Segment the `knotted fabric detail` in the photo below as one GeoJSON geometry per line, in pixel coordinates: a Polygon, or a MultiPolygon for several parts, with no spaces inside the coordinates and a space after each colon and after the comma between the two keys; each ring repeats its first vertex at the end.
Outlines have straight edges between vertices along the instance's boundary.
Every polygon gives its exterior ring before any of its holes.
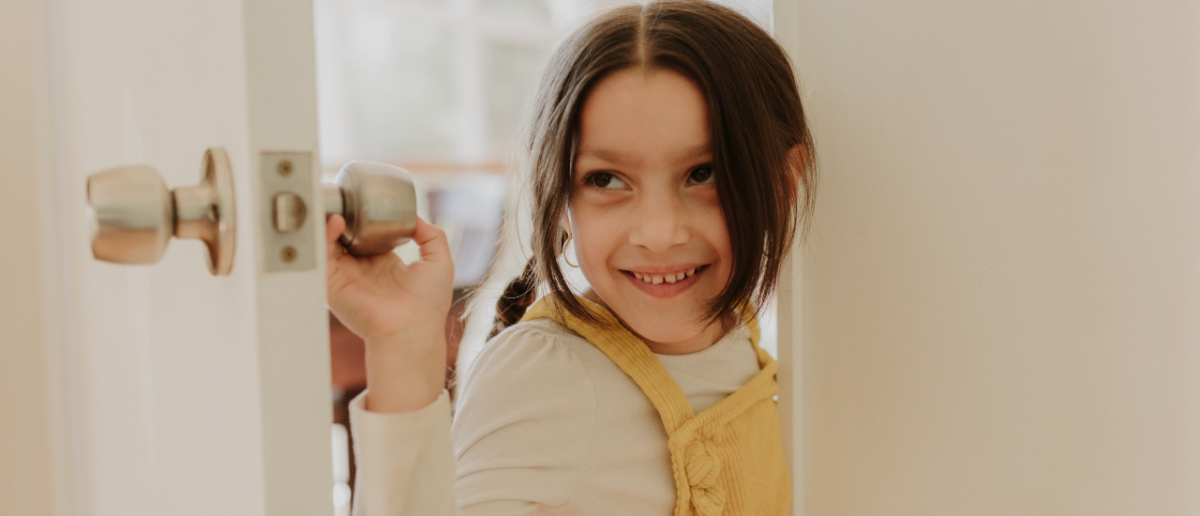
{"type": "Polygon", "coordinates": [[[717,483],[721,467],[720,459],[711,452],[706,440],[697,440],[688,444],[686,448],[685,467],[686,474],[690,489],[691,499],[696,515],[701,516],[720,516],[725,504],[725,491],[717,483]]]}

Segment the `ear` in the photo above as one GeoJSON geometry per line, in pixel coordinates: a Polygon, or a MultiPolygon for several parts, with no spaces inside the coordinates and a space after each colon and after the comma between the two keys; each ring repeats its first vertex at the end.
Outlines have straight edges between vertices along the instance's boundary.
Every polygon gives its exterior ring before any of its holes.
{"type": "Polygon", "coordinates": [[[559,220],[559,228],[564,234],[568,235],[572,234],[570,221],[569,208],[563,210],[563,212],[559,220]]]}

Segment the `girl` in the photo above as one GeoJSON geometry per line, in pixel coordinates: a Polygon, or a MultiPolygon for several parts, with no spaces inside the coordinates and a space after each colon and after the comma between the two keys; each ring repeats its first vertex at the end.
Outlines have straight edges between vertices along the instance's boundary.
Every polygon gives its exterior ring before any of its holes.
{"type": "Polygon", "coordinates": [[[787,513],[791,501],[776,406],[775,362],[758,346],[755,311],[772,292],[799,221],[806,221],[813,202],[812,144],[788,58],[768,34],[732,10],[702,1],[669,0],[612,9],[577,31],[556,51],[539,87],[525,144],[533,210],[532,260],[499,301],[498,334],[480,355],[458,397],[453,426],[443,385],[445,346],[442,322],[450,305],[452,270],[444,234],[421,221],[415,236],[423,258],[406,266],[392,254],[355,260],[336,243],[344,222],[337,216],[328,222],[329,302],[334,313],[367,342],[368,391],[351,404],[359,471],[355,511],[361,515],[527,514],[750,515],[787,513]],[[580,269],[589,287],[578,294],[567,284],[561,263],[580,269]],[[548,293],[533,305],[538,288],[548,293]]]}

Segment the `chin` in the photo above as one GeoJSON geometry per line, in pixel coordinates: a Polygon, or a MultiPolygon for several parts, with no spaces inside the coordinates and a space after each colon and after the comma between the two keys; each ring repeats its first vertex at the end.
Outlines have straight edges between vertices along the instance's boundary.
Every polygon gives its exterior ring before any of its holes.
{"type": "Polygon", "coordinates": [[[625,325],[644,340],[655,343],[667,344],[684,342],[695,338],[707,329],[702,318],[707,305],[701,301],[708,292],[707,285],[702,285],[669,298],[652,298],[628,283],[628,279],[622,276],[610,281],[606,278],[591,284],[591,294],[618,317],[625,325]]]}
{"type": "Polygon", "coordinates": [[[635,307],[629,310],[630,314],[623,314],[615,310],[616,315],[637,334],[646,340],[658,343],[673,343],[685,341],[693,338],[700,334],[703,329],[697,320],[694,311],[688,309],[687,314],[674,314],[658,312],[659,315],[649,316],[657,311],[646,308],[635,307]]]}

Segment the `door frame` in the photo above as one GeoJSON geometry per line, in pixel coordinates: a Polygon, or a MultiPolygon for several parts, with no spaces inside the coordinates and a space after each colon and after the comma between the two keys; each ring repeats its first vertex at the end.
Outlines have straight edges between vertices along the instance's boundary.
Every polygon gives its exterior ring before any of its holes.
{"type": "MultiPolygon", "coordinates": [[[[777,289],[776,315],[778,338],[779,385],[778,406],[780,413],[785,456],[791,473],[792,489],[791,515],[803,516],[805,504],[803,388],[803,354],[804,347],[802,325],[802,261],[805,243],[798,238],[783,267],[777,289]]],[[[772,32],[792,60],[802,99],[806,99],[804,82],[808,78],[801,59],[800,6],[798,0],[773,0],[772,32]]]]}
{"type": "Polygon", "coordinates": [[[60,180],[55,153],[57,129],[52,101],[55,84],[51,62],[51,5],[43,0],[18,0],[0,3],[0,68],[12,72],[0,75],[0,175],[7,185],[0,189],[0,233],[15,252],[0,253],[0,351],[0,411],[6,422],[0,426],[0,514],[68,514],[74,512],[75,488],[71,473],[75,452],[67,369],[69,358],[65,344],[69,331],[63,294],[63,269],[58,190],[60,180]]]}

